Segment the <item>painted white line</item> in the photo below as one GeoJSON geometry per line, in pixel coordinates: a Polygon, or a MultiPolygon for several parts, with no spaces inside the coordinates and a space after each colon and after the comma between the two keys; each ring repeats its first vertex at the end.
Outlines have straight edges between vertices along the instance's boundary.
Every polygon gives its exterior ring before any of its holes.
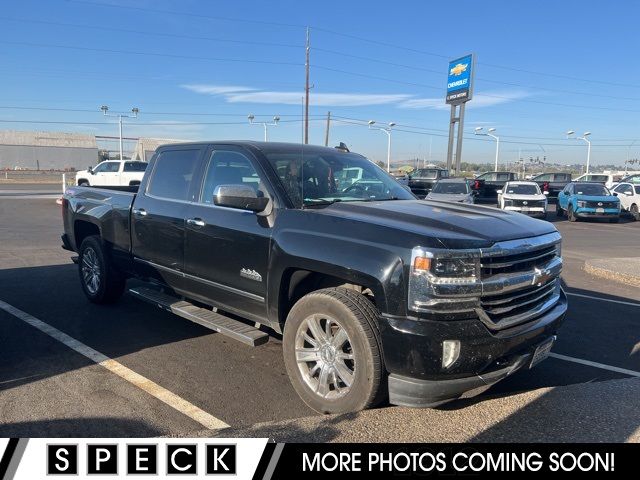
{"type": "Polygon", "coordinates": [[[568,295],[596,300],[620,304],[637,307],[640,307],[640,303],[629,302],[623,301],[604,298],[596,296],[587,295],[568,292],[564,292],[568,295]]]}
{"type": "Polygon", "coordinates": [[[9,304],[0,300],[0,309],[34,327],[113,373],[135,386],[143,390],[164,403],[202,425],[208,429],[220,429],[230,427],[226,423],[206,412],[179,396],[167,390],[159,385],[101,353],[75,339],[52,326],[9,304]]]}
{"type": "Polygon", "coordinates": [[[594,367],[610,371],[627,375],[635,377],[640,377],[640,372],[635,371],[617,367],[586,360],[563,355],[551,352],[548,356],[558,359],[580,364],[594,367]]]}

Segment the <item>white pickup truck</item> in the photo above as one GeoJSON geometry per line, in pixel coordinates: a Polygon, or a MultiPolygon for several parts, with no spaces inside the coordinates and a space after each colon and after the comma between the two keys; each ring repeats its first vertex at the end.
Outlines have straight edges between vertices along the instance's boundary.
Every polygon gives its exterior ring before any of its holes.
{"type": "Polygon", "coordinates": [[[139,185],[142,179],[147,166],[147,162],[128,160],[108,160],[100,163],[94,167],[89,167],[89,169],[78,171],[76,175],[76,183],[80,186],[130,186],[139,185]]]}

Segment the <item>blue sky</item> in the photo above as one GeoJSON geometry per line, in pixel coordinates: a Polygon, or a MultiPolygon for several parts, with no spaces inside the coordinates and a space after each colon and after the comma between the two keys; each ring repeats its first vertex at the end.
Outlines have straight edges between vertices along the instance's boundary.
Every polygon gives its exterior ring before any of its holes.
{"type": "Polygon", "coordinates": [[[373,119],[379,124],[392,121],[399,125],[393,135],[393,159],[428,157],[430,146],[434,162],[445,158],[449,110],[444,104],[447,60],[473,51],[477,56],[475,97],[467,106],[463,160],[493,161],[495,142],[472,136],[475,126],[494,127],[501,138],[501,161],[514,160],[519,156],[547,156],[549,160],[564,163],[584,162],[587,145],[564,137],[565,130],[592,131],[592,163],[623,163],[626,156],[640,157],[640,68],[634,48],[640,4],[633,2],[599,3],[596,9],[580,1],[412,1],[398,2],[330,1],[314,2],[119,0],[26,0],[6,3],[0,15],[0,129],[76,131],[102,135],[117,135],[117,126],[100,115],[99,106],[107,103],[112,111],[140,108],[140,117],[127,123],[124,135],[188,139],[262,138],[262,128],[248,125],[246,115],[252,113],[261,120],[281,115],[281,125],[270,129],[270,140],[301,141],[302,126],[300,121],[304,79],[304,26],[311,26],[311,143],[324,143],[324,117],[329,109],[340,120],[332,123],[331,145],[344,140],[352,149],[378,160],[386,159],[386,135],[349,122],[373,119]]]}

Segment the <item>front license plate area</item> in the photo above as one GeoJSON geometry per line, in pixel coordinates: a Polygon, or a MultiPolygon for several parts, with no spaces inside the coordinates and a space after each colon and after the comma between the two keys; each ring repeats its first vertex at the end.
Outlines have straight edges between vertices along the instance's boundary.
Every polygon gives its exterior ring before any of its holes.
{"type": "Polygon", "coordinates": [[[532,368],[542,361],[548,357],[551,351],[553,345],[555,341],[555,336],[554,336],[538,346],[535,350],[528,368],[532,368]]]}

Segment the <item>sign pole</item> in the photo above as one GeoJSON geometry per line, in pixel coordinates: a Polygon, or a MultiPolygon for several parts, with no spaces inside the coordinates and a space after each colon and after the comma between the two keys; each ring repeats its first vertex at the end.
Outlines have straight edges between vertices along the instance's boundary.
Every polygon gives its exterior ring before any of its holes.
{"type": "Polygon", "coordinates": [[[464,123],[465,103],[461,104],[459,108],[458,119],[458,127],[456,149],[456,165],[455,167],[456,175],[459,175],[460,171],[462,150],[463,137],[464,129],[464,123]]]}
{"type": "Polygon", "coordinates": [[[453,141],[454,143],[454,132],[456,120],[455,114],[456,112],[456,105],[451,104],[451,109],[450,117],[449,134],[448,144],[447,159],[447,169],[450,170],[452,169],[453,141]]]}

